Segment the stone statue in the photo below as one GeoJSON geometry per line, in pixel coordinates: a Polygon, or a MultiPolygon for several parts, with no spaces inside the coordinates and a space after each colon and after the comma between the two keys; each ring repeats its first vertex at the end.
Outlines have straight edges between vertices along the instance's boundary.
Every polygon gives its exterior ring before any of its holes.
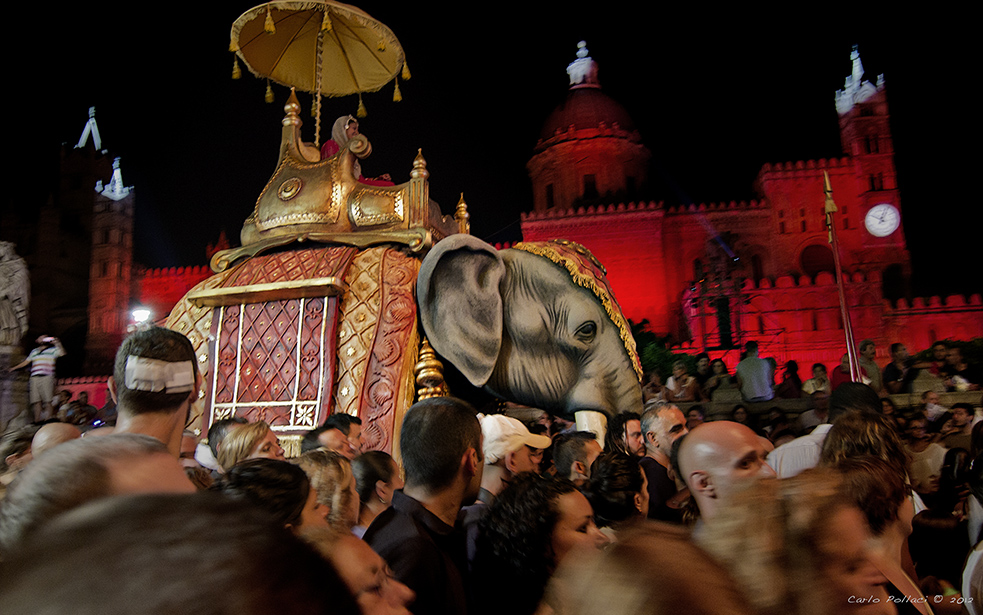
{"type": "Polygon", "coordinates": [[[0,345],[15,346],[20,344],[21,339],[28,329],[28,314],[30,291],[30,285],[28,269],[25,261],[15,253],[13,242],[0,242],[0,345]]]}

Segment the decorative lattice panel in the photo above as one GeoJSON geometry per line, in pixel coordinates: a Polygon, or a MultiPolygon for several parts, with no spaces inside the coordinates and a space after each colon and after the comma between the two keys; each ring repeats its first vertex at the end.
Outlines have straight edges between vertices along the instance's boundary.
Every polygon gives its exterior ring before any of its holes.
{"type": "MultiPolygon", "coordinates": [[[[334,296],[267,301],[215,308],[212,323],[213,355],[217,360],[209,383],[208,408],[209,423],[234,416],[243,417],[250,421],[265,420],[280,434],[299,434],[317,426],[332,412],[336,366],[337,316],[339,300],[334,296]]],[[[234,268],[221,282],[222,287],[245,287],[251,284],[284,282],[327,277],[344,277],[356,249],[347,247],[305,249],[258,256],[234,268]]]]}
{"type": "Polygon", "coordinates": [[[253,421],[264,420],[278,432],[299,433],[315,427],[330,413],[335,362],[336,317],[337,298],[294,299],[216,308],[215,328],[217,364],[211,384],[211,417],[212,421],[237,416],[253,421]]]}

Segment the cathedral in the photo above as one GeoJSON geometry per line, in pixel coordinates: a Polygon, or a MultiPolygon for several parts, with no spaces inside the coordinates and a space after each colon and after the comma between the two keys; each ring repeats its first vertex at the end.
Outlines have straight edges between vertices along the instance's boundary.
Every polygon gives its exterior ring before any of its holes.
{"type": "Polygon", "coordinates": [[[705,349],[736,362],[739,345],[753,339],[761,345],[763,354],[785,361],[837,363],[846,347],[824,205],[827,176],[836,210],[833,214],[854,338],[876,340],[880,360],[887,360],[890,343],[904,341],[914,352],[941,338],[967,339],[983,335],[983,307],[979,296],[905,300],[912,267],[905,239],[893,153],[885,78],[867,81],[857,49],[852,52],[852,71],[835,95],[843,157],[764,164],[753,181],[758,198],[752,201],[671,205],[660,202],[603,202],[605,195],[631,194],[645,184],[650,153],[624,107],[603,92],[595,66],[582,42],[575,61],[568,66],[570,85],[565,99],[547,119],[527,168],[533,185],[533,210],[522,216],[522,239],[533,242],[560,237],[583,243],[603,263],[626,317],[686,348],[705,349]]]}

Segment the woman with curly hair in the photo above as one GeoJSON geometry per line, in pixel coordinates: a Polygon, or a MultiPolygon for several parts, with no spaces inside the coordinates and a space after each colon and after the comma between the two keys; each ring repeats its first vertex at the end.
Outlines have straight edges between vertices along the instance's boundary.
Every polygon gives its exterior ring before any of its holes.
{"type": "Polygon", "coordinates": [[[474,613],[496,615],[504,613],[523,615],[534,613],[543,595],[548,580],[562,560],[575,549],[581,547],[603,547],[608,541],[594,523],[593,511],[588,501],[569,480],[525,473],[517,476],[492,504],[480,522],[472,578],[475,589],[474,613]]]}
{"type": "Polygon", "coordinates": [[[262,458],[280,460],[285,460],[283,449],[280,445],[277,437],[268,424],[262,421],[257,422],[234,425],[227,433],[219,448],[216,460],[224,471],[228,472],[233,466],[244,460],[262,458]]]}
{"type": "Polygon", "coordinates": [[[307,475],[320,505],[326,509],[328,522],[335,530],[349,533],[358,521],[359,499],[356,491],[355,480],[350,463],[346,458],[339,454],[325,449],[316,449],[303,454],[294,461],[307,475]]]}

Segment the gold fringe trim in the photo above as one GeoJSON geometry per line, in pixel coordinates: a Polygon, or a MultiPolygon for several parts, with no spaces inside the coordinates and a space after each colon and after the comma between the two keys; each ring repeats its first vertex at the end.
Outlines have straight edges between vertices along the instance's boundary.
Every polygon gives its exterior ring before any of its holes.
{"type": "MultiPolygon", "coordinates": [[[[573,279],[578,285],[591,291],[600,301],[611,321],[619,330],[620,336],[638,379],[641,383],[643,376],[641,365],[629,326],[612,294],[605,288],[598,284],[598,280],[592,275],[584,272],[573,259],[563,254],[554,247],[555,240],[544,243],[531,243],[521,242],[511,247],[543,257],[566,269],[573,279]]],[[[587,248],[573,242],[568,242],[577,252],[583,251],[592,261],[597,262],[587,248]]]]}

